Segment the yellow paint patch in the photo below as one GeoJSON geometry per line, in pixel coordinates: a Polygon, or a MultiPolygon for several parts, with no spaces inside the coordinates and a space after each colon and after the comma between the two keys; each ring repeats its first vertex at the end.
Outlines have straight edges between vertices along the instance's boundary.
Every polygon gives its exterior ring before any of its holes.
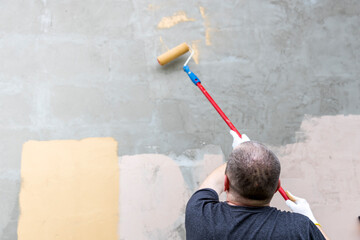
{"type": "Polygon", "coordinates": [[[183,22],[194,21],[196,20],[192,18],[188,18],[185,12],[184,11],[180,11],[171,16],[167,17],[163,17],[160,22],[159,22],[157,27],[158,27],[159,29],[170,28],[176,25],[177,24],[183,22]]]}
{"type": "Polygon", "coordinates": [[[148,4],[148,9],[149,11],[153,11],[158,9],[161,8],[157,5],[152,4],[148,4]]]}
{"type": "Polygon", "coordinates": [[[24,144],[22,155],[21,174],[22,182],[20,194],[20,205],[21,213],[18,226],[18,240],[78,239],[95,240],[103,239],[112,240],[117,240],[119,185],[119,174],[117,152],[117,142],[111,138],[89,138],[80,141],[70,140],[48,141],[29,141],[24,144]]]}
{"type": "Polygon", "coordinates": [[[207,46],[211,45],[211,42],[210,37],[211,39],[210,33],[211,29],[210,28],[210,22],[207,15],[206,16],[204,7],[201,6],[199,7],[201,15],[204,20],[205,32],[205,42],[207,46]]]}
{"type": "Polygon", "coordinates": [[[194,52],[193,59],[197,65],[199,62],[199,51],[198,46],[200,42],[200,40],[194,40],[196,41],[192,41],[192,43],[191,47],[194,52]]]}
{"type": "Polygon", "coordinates": [[[162,45],[163,51],[164,52],[169,51],[170,50],[166,44],[164,42],[162,37],[160,35],[159,40],[162,45]]]}

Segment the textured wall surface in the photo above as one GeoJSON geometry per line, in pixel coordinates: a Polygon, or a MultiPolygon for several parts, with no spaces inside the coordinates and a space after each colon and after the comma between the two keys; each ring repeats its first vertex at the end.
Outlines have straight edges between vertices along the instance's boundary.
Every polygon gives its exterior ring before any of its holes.
{"type": "MultiPolygon", "coordinates": [[[[169,158],[180,168],[183,184],[188,196],[219,159],[206,165],[199,164],[207,153],[226,157],[231,149],[231,139],[226,125],[199,91],[182,71],[183,57],[164,67],[158,65],[156,57],[168,49],[185,41],[197,52],[189,66],[199,77],[208,91],[239,130],[251,138],[272,146],[282,156],[284,184],[292,188],[293,193],[299,192],[315,206],[316,212],[329,226],[325,228],[335,240],[339,218],[351,221],[360,215],[359,209],[354,209],[360,181],[358,143],[359,127],[355,123],[360,112],[360,2],[355,0],[284,0],[192,1],[156,0],[152,1],[94,0],[89,1],[71,0],[58,1],[50,0],[1,0],[0,6],[0,167],[0,240],[16,239],[19,214],[18,198],[21,182],[20,172],[22,144],[29,140],[81,139],[91,137],[114,137],[119,143],[120,165],[145,154],[157,154],[155,165],[145,165],[150,170],[169,158]],[[341,184],[352,193],[350,199],[344,199],[342,189],[336,185],[341,184]],[[331,153],[331,162],[324,159],[327,148],[331,153]],[[314,138],[313,129],[320,129],[314,138]],[[347,144],[337,144],[330,141],[335,140],[347,144]],[[309,155],[321,157],[321,162],[309,155]],[[339,160],[345,154],[347,161],[339,160]],[[300,186],[299,181],[310,186],[300,186]],[[349,214],[340,216],[342,210],[349,214]],[[337,131],[328,133],[334,127],[337,131]],[[298,171],[298,164],[304,166],[298,171]]],[[[180,208],[178,223],[171,225],[161,225],[163,232],[154,228],[144,228],[138,233],[153,239],[166,238],[170,236],[184,237],[180,208]]],[[[154,184],[150,177],[149,184],[154,184]]]]}

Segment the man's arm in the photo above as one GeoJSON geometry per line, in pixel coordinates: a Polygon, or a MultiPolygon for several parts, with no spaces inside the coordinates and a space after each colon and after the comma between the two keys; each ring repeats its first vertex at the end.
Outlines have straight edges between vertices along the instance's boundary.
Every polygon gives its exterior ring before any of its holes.
{"type": "Polygon", "coordinates": [[[224,181],[226,164],[225,162],[224,164],[217,168],[206,178],[202,184],[201,184],[199,189],[210,188],[216,191],[219,196],[224,190],[224,181]]]}

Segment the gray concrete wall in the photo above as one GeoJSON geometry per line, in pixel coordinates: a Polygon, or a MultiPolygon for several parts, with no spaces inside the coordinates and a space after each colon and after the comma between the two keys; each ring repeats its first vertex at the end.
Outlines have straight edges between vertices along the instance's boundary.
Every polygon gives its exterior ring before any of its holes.
{"type": "MultiPolygon", "coordinates": [[[[79,139],[87,137],[114,137],[119,143],[119,156],[152,153],[168,155],[181,166],[177,157],[189,151],[198,151],[208,145],[216,145],[225,156],[231,151],[231,139],[226,125],[181,69],[185,56],[163,68],[157,64],[156,57],[171,47],[186,41],[196,49],[198,64],[191,60],[190,67],[199,77],[206,88],[237,128],[252,138],[279,149],[306,141],[308,135],[300,128],[306,114],[318,119],[324,116],[360,115],[360,2],[355,0],[338,1],[334,0],[224,1],[119,1],[111,0],[99,1],[5,0],[0,2],[0,215],[0,239],[16,239],[17,221],[19,215],[18,198],[21,183],[20,174],[22,144],[28,140],[79,139]],[[165,17],[169,17],[181,14],[179,23],[168,28],[157,26],[165,17]]],[[[194,157],[190,156],[188,165],[182,171],[187,188],[193,190],[198,182],[193,179],[197,172],[191,170],[194,157]]],[[[354,127],[340,138],[347,139],[359,134],[359,128],[354,127]]],[[[359,170],[355,170],[355,187],[360,188],[359,170]]],[[[337,136],[327,135],[327,129],[323,129],[323,139],[330,139],[337,136]]],[[[324,170],[323,180],[335,173],[324,170]]],[[[354,155],[352,164],[359,166],[359,159],[354,155]]],[[[340,199],[333,204],[344,204],[340,199]]],[[[288,165],[288,170],[297,163],[288,165]]],[[[328,165],[318,169],[328,169],[328,165]]],[[[325,188],[324,194],[331,191],[325,188]]],[[[355,218],[360,212],[354,212],[355,218]]]]}

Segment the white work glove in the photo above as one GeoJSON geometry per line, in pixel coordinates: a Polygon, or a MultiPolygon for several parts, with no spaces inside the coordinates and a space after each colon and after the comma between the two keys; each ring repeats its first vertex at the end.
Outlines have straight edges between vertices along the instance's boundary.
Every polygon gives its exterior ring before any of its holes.
{"type": "Polygon", "coordinates": [[[315,218],[308,203],[305,199],[300,198],[293,195],[289,192],[287,192],[291,199],[291,197],[296,200],[294,202],[290,200],[286,200],[286,203],[287,205],[293,212],[301,214],[306,216],[315,224],[319,224],[315,218]]]}
{"type": "Polygon", "coordinates": [[[250,141],[250,140],[247,135],[243,134],[241,134],[242,138],[240,138],[238,134],[235,131],[231,130],[230,129],[230,134],[231,134],[233,138],[233,142],[232,145],[233,149],[234,149],[242,143],[245,142],[250,141]]]}

